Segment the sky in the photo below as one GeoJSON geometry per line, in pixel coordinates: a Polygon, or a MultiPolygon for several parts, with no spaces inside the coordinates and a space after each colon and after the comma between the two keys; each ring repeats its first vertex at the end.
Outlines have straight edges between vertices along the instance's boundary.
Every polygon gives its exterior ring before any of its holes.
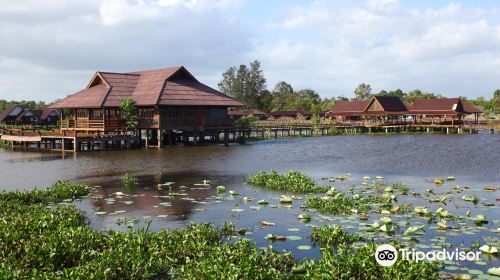
{"type": "Polygon", "coordinates": [[[353,97],[354,88],[361,83],[369,83],[375,92],[400,88],[406,92],[416,88],[450,97],[462,96],[491,98],[494,90],[500,87],[500,1],[430,1],[367,0],[363,1],[200,0],[0,0],[0,99],[15,100],[39,100],[49,102],[76,92],[84,88],[96,71],[125,72],[183,65],[202,82],[215,88],[227,68],[260,60],[270,90],[278,81],[287,81],[295,89],[312,88],[323,97],[341,96],[353,97]]]}

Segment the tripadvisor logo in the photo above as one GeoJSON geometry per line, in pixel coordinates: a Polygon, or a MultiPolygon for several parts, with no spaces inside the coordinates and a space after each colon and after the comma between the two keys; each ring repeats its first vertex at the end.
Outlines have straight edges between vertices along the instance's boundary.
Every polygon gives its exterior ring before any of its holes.
{"type": "Polygon", "coordinates": [[[384,266],[391,266],[396,262],[398,258],[398,254],[396,248],[389,244],[385,244],[378,246],[375,253],[375,258],[378,264],[384,266]]]}
{"type": "MultiPolygon", "coordinates": [[[[454,250],[443,249],[438,251],[432,251],[424,252],[413,249],[401,248],[399,252],[403,261],[412,261],[417,263],[421,261],[443,261],[447,260],[454,261],[468,261],[475,262],[480,261],[481,252],[462,251],[457,248],[454,250]]],[[[384,266],[392,266],[398,259],[398,250],[393,246],[389,244],[384,244],[377,247],[374,257],[378,264],[384,266]]]]}

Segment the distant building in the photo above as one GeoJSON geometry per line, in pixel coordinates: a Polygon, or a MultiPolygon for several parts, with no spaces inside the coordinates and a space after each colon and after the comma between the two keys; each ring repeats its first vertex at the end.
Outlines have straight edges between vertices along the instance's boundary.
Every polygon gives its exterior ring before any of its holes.
{"type": "Polygon", "coordinates": [[[5,124],[13,124],[21,113],[23,112],[23,108],[17,104],[12,104],[8,106],[7,107],[4,111],[0,113],[0,123],[5,124]]]}
{"type": "Polygon", "coordinates": [[[249,116],[251,115],[256,117],[262,120],[267,118],[267,114],[266,113],[256,109],[239,110],[235,108],[229,108],[228,111],[228,115],[233,119],[238,119],[244,116],[249,116]]]}
{"type": "Polygon", "coordinates": [[[327,115],[332,117],[338,121],[358,121],[365,120],[378,122],[377,121],[385,122],[383,121],[399,121],[403,119],[408,110],[399,97],[393,96],[375,96],[370,99],[366,100],[338,101],[335,104],[333,110],[327,113],[327,115]]]}
{"type": "Polygon", "coordinates": [[[0,123],[7,124],[34,125],[56,125],[60,118],[60,114],[59,110],[47,107],[43,109],[24,109],[16,104],[12,104],[5,109],[0,115],[0,123]]]}
{"type": "Polygon", "coordinates": [[[268,116],[270,120],[288,120],[305,119],[309,119],[311,115],[311,113],[303,111],[276,111],[268,113],[268,116]]]}
{"type": "Polygon", "coordinates": [[[448,120],[453,123],[462,121],[466,115],[474,115],[474,119],[477,121],[482,111],[481,109],[460,98],[437,98],[433,99],[429,99],[415,100],[413,104],[410,107],[408,114],[416,118],[422,119],[425,118],[430,118],[432,124],[436,118],[441,121],[441,119],[448,120]]]}

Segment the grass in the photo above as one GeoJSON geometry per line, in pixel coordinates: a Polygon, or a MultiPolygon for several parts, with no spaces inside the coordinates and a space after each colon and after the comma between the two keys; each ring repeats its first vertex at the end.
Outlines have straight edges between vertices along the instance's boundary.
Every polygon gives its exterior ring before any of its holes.
{"type": "Polygon", "coordinates": [[[193,224],[182,230],[165,230],[149,233],[148,227],[126,233],[113,231],[99,231],[89,227],[84,213],[67,202],[89,193],[89,188],[83,185],[58,182],[52,188],[27,192],[1,192],[0,197],[0,279],[224,279],[417,279],[430,279],[436,277],[436,268],[426,263],[416,263],[399,262],[391,268],[378,267],[373,257],[376,245],[370,244],[354,250],[344,245],[360,240],[356,234],[344,232],[340,226],[322,227],[314,230],[311,238],[323,248],[321,259],[296,261],[291,253],[257,249],[255,244],[244,238],[234,240],[235,228],[231,223],[217,228],[208,224],[193,224]],[[337,245],[335,252],[329,247],[337,245]]]}
{"type": "Polygon", "coordinates": [[[279,191],[283,191],[297,193],[316,193],[328,191],[329,187],[318,186],[312,178],[303,173],[294,171],[290,171],[285,175],[279,174],[277,171],[273,170],[269,173],[263,172],[253,175],[248,178],[248,183],[253,185],[267,188],[272,190],[279,191]]]}

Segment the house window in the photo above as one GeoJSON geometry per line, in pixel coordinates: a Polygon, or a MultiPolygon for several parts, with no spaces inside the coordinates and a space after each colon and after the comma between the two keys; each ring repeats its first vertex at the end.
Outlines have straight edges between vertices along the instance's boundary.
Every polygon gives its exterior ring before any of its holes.
{"type": "Polygon", "coordinates": [[[88,116],[88,110],[86,109],[77,109],[77,118],[87,118],[88,116]]]}
{"type": "Polygon", "coordinates": [[[154,108],[140,108],[139,111],[139,118],[153,118],[154,116],[154,108]]]}
{"type": "Polygon", "coordinates": [[[100,109],[92,109],[94,110],[90,110],[90,119],[102,119],[103,117],[103,111],[100,109]]]}

